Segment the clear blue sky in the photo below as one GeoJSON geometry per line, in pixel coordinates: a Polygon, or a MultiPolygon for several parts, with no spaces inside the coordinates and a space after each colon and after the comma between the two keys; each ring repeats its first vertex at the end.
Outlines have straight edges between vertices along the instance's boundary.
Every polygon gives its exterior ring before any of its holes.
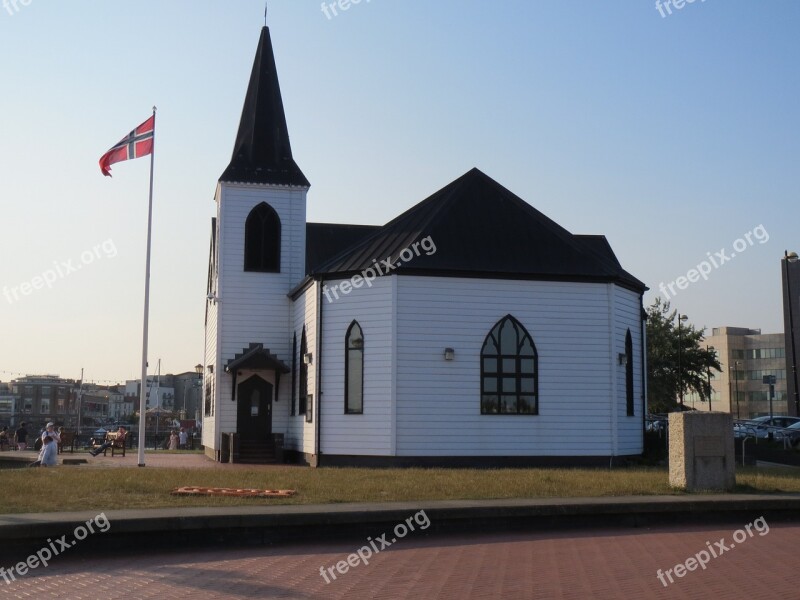
{"type": "MultiPolygon", "coordinates": [[[[762,224],[770,241],[754,244],[674,296],[673,305],[699,326],[735,325],[781,331],[780,259],[785,249],[800,251],[798,212],[800,4],[795,1],[697,0],[663,18],[652,2],[543,1],[365,0],[328,19],[317,0],[271,0],[269,18],[295,158],[312,183],[308,209],[310,221],[383,224],[475,165],[574,233],[606,234],[623,265],[652,289],[647,298],[723,248],[729,256],[735,241],[762,224]]],[[[163,372],[189,370],[202,359],[204,301],[213,189],[229,160],[263,16],[263,0],[81,1],[32,0],[28,6],[1,8],[0,180],[3,197],[0,285],[9,290],[64,262],[83,266],[16,300],[0,295],[0,381],[16,373],[54,373],[77,378],[83,366],[88,380],[137,378],[140,363],[148,159],[115,165],[113,179],[101,177],[97,158],[158,106],[150,361],[163,358],[163,372]]]]}

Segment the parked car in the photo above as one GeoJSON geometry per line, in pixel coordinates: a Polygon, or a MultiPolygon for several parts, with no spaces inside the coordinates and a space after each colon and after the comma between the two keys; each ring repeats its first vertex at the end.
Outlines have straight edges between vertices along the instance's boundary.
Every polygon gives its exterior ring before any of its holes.
{"type": "Polygon", "coordinates": [[[800,442],[800,419],[798,421],[781,430],[775,432],[774,436],[776,440],[783,440],[784,438],[788,439],[792,446],[797,446],[800,442]]]}
{"type": "Polygon", "coordinates": [[[777,439],[777,434],[787,427],[800,422],[800,418],[796,417],[782,416],[773,417],[763,416],[752,420],[744,424],[741,428],[751,435],[761,439],[766,439],[771,436],[777,439]]]}
{"type": "Polygon", "coordinates": [[[668,420],[663,418],[648,418],[646,422],[646,430],[650,432],[665,432],[668,428],[668,420]]]}
{"type": "Polygon", "coordinates": [[[762,425],[765,421],[769,420],[769,416],[762,416],[764,417],[759,417],[746,421],[742,421],[734,423],[734,437],[737,439],[741,439],[749,436],[756,437],[757,435],[757,428],[762,425]]]}

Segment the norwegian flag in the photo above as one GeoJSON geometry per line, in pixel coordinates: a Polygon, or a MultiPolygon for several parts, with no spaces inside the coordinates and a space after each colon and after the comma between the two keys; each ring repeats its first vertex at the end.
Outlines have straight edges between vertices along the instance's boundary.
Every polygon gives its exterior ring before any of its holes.
{"type": "Polygon", "coordinates": [[[138,158],[152,154],[153,150],[155,122],[155,114],[128,134],[100,158],[99,163],[103,175],[111,177],[110,169],[111,165],[119,162],[138,158]]]}

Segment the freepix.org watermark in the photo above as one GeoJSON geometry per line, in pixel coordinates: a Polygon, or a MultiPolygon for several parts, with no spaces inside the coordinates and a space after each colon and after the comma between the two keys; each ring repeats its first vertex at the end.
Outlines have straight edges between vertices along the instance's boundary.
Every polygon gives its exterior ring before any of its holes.
{"type": "Polygon", "coordinates": [[[23,282],[15,286],[3,286],[3,295],[9,304],[19,301],[21,297],[30,296],[35,291],[40,290],[45,287],[51,289],[58,280],[78,271],[83,267],[103,258],[113,258],[117,256],[117,248],[111,238],[99,244],[95,245],[92,249],[83,251],[80,255],[79,262],[72,259],[65,261],[53,261],[53,268],[46,269],[39,275],[32,277],[29,281],[23,282]]]}
{"type": "Polygon", "coordinates": [[[373,265],[362,271],[360,275],[354,275],[351,279],[332,286],[323,285],[323,293],[329,303],[339,299],[339,295],[348,295],[354,289],[359,289],[366,284],[370,289],[377,278],[388,274],[403,264],[411,261],[420,255],[423,250],[427,256],[436,254],[437,248],[430,235],[420,241],[415,242],[398,254],[397,262],[393,261],[390,257],[381,261],[373,260],[373,265]]]}
{"type": "Polygon", "coordinates": [[[26,7],[30,5],[33,0],[2,0],[3,7],[11,17],[17,13],[22,9],[19,7],[26,7]]]}
{"type": "Polygon", "coordinates": [[[322,2],[321,9],[325,16],[330,20],[339,15],[339,11],[344,12],[348,11],[352,6],[360,4],[363,1],[370,4],[371,0],[337,0],[332,2],[322,2]]]}
{"type": "Polygon", "coordinates": [[[47,567],[51,559],[61,554],[81,541],[87,538],[89,534],[100,533],[106,533],[112,525],[104,513],[100,514],[89,520],[83,525],[79,525],[73,530],[73,540],[67,540],[66,534],[54,540],[47,538],[47,545],[28,557],[25,561],[19,563],[9,568],[0,567],[0,575],[9,586],[18,577],[22,577],[40,566],[47,567]]]}
{"type": "MultiPolygon", "coordinates": [[[[655,5],[656,9],[660,14],[662,18],[672,15],[672,9],[679,10],[683,9],[688,4],[692,4],[697,0],[656,0],[655,5]]],[[[700,2],[704,2],[707,0],[700,0],[700,2]]]]}
{"type": "Polygon", "coordinates": [[[726,538],[722,538],[716,543],[706,542],[706,548],[697,553],[693,556],[665,571],[658,569],[656,576],[665,587],[674,582],[672,575],[679,578],[684,577],[688,572],[697,570],[698,566],[704,571],[712,558],[716,558],[742,544],[754,536],[753,529],[762,537],[769,533],[769,526],[763,516],[735,531],[732,536],[734,542],[726,543],[726,538]]]}
{"type": "Polygon", "coordinates": [[[732,243],[733,252],[729,252],[725,247],[716,253],[707,252],[707,260],[703,260],[694,268],[689,270],[685,276],[680,276],[665,285],[663,281],[659,285],[659,289],[663,295],[665,300],[669,300],[678,293],[675,288],[682,290],[687,289],[691,283],[696,283],[701,278],[707,281],[713,269],[717,269],[754,245],[756,240],[759,244],[764,244],[771,238],[762,223],[732,243]]]}
{"type": "Polygon", "coordinates": [[[339,561],[333,566],[327,568],[323,566],[320,567],[320,575],[328,585],[337,578],[335,571],[342,575],[346,574],[351,568],[355,568],[361,564],[368,565],[371,558],[415,530],[414,524],[418,525],[420,530],[426,529],[432,524],[423,509],[396,525],[393,530],[394,536],[389,542],[386,533],[375,539],[368,537],[369,545],[365,545],[354,553],[348,555],[347,559],[339,561]]]}

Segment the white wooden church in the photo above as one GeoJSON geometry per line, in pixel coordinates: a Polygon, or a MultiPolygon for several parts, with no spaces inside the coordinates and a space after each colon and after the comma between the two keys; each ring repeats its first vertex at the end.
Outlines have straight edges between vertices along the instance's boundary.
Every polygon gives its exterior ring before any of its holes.
{"type": "Polygon", "coordinates": [[[269,29],[261,33],[231,162],[218,181],[212,225],[205,327],[206,334],[204,446],[214,460],[256,462],[285,458],[313,465],[466,465],[607,464],[615,458],[642,453],[645,394],[644,284],[622,269],[605,237],[571,234],[485,174],[475,168],[383,226],[307,223],[306,202],[310,184],[292,156],[269,29]]]}

